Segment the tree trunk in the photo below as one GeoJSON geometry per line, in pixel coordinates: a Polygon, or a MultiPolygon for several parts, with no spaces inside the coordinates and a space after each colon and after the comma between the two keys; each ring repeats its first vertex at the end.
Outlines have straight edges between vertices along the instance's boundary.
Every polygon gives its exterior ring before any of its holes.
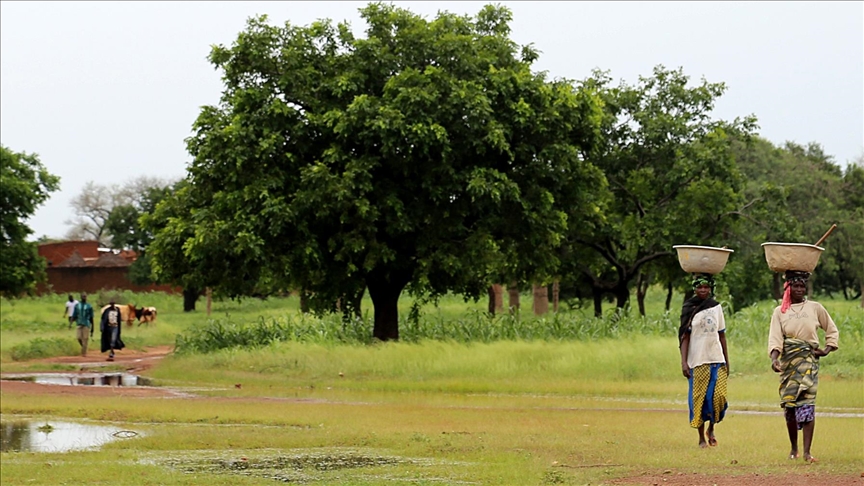
{"type": "Polygon", "coordinates": [[[206,312],[207,316],[211,316],[212,300],[212,289],[208,287],[206,290],[206,312]]]}
{"type": "Polygon", "coordinates": [[[560,287],[559,280],[556,279],[552,285],[553,307],[553,312],[557,313],[559,309],[559,303],[560,287]]]}
{"type": "Polygon", "coordinates": [[[671,303],[673,295],[673,286],[672,282],[668,282],[667,285],[667,294],[665,302],[665,309],[668,313],[669,312],[671,308],[671,303]]]}
{"type": "Polygon", "coordinates": [[[629,299],[629,290],[627,287],[626,282],[619,282],[614,286],[613,293],[616,298],[616,307],[619,309],[624,309],[629,299]]]}
{"type": "Polygon", "coordinates": [[[393,271],[389,273],[385,270],[375,269],[367,275],[366,280],[367,285],[374,309],[374,316],[373,337],[382,341],[399,340],[398,301],[402,291],[410,280],[410,273],[405,271],[393,271]]]}
{"type": "Polygon", "coordinates": [[[364,288],[360,290],[357,294],[351,297],[352,301],[352,308],[355,318],[362,318],[362,310],[361,308],[362,300],[366,290],[364,286],[364,288]]]}
{"type": "Polygon", "coordinates": [[[783,294],[784,289],[781,283],[781,277],[779,273],[775,272],[773,275],[772,288],[772,293],[775,300],[782,300],[783,294]]]}
{"type": "Polygon", "coordinates": [[[491,317],[497,313],[503,311],[503,286],[499,284],[492,284],[487,290],[489,300],[488,305],[488,311],[491,317]]]}
{"type": "Polygon", "coordinates": [[[533,284],[533,311],[535,315],[545,315],[548,311],[548,286],[542,285],[533,284]]]}
{"type": "Polygon", "coordinates": [[[603,289],[599,287],[592,285],[592,290],[594,305],[594,313],[595,317],[602,317],[602,305],[603,289]]]}
{"type": "Polygon", "coordinates": [[[309,313],[310,309],[308,300],[309,294],[304,290],[299,291],[300,303],[300,308],[302,313],[309,313]]]}
{"type": "Polygon", "coordinates": [[[183,308],[184,312],[190,312],[195,310],[195,306],[200,294],[199,290],[196,288],[183,288],[183,308]]]}
{"type": "Polygon", "coordinates": [[[509,312],[512,314],[519,312],[520,304],[519,300],[520,298],[519,292],[518,285],[515,281],[508,286],[509,306],[509,312]]]}
{"type": "Polygon", "coordinates": [[[864,281],[863,279],[860,285],[861,295],[861,308],[864,308],[864,281]]]}
{"type": "Polygon", "coordinates": [[[641,271],[637,276],[636,283],[637,299],[638,307],[640,315],[644,317],[646,315],[645,308],[645,298],[650,281],[650,277],[646,277],[641,271]]]}

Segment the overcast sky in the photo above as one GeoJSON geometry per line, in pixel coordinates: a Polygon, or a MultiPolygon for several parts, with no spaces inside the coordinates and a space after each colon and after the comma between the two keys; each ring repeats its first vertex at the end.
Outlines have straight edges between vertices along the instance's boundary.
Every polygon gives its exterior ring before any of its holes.
{"type": "MultiPolygon", "coordinates": [[[[268,14],[272,23],[307,24],[317,19],[348,20],[358,32],[363,28],[357,10],[366,2],[1,2],[0,16],[0,142],[12,150],[37,153],[49,171],[61,177],[61,188],[28,222],[37,236],[62,237],[69,228],[64,222],[73,216],[69,203],[88,180],[101,184],[124,183],[141,175],[181,179],[190,160],[184,142],[201,107],[218,102],[222,87],[219,73],[205,60],[212,44],[230,45],[251,15],[268,14]]],[[[562,2],[499,2],[513,9],[512,38],[519,44],[533,43],[542,53],[535,66],[552,76],[583,80],[596,68],[609,70],[613,79],[636,83],[639,75],[650,76],[653,66],[680,67],[695,81],[726,82],[728,90],[715,107],[715,118],[730,120],[752,114],[758,117],[761,135],[776,144],[818,142],[841,166],[864,153],[864,2],[562,2]]],[[[487,2],[394,2],[431,19],[438,10],[474,14],[487,2]]]]}

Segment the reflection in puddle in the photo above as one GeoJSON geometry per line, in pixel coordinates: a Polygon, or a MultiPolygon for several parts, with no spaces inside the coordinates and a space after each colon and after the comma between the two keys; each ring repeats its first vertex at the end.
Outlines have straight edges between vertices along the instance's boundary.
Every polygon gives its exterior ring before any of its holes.
{"type": "Polygon", "coordinates": [[[1,377],[6,380],[15,380],[33,382],[42,384],[61,385],[69,385],[73,386],[80,385],[103,386],[152,386],[153,382],[150,379],[126,373],[84,373],[74,374],[52,373],[36,373],[34,374],[5,374],[1,377]]]}
{"type": "Polygon", "coordinates": [[[44,421],[34,421],[19,420],[0,422],[0,452],[64,452],[98,447],[112,440],[137,436],[137,433],[109,426],[100,426],[50,420],[44,421]]]}

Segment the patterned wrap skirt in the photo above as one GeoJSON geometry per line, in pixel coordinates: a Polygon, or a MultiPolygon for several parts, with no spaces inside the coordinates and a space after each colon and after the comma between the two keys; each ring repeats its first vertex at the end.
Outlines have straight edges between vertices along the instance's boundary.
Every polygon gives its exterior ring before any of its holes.
{"type": "Polygon", "coordinates": [[[783,352],[780,358],[781,369],[779,393],[780,397],[780,406],[785,410],[794,409],[799,429],[807,422],[812,421],[815,417],[815,404],[818,385],[818,359],[814,356],[812,347],[808,342],[795,338],[785,338],[783,352]]]}
{"type": "Polygon", "coordinates": [[[716,423],[721,422],[728,407],[727,398],[727,386],[728,372],[724,363],[711,363],[698,366],[692,369],[689,381],[689,390],[688,397],[690,425],[695,429],[707,422],[716,423]]]}

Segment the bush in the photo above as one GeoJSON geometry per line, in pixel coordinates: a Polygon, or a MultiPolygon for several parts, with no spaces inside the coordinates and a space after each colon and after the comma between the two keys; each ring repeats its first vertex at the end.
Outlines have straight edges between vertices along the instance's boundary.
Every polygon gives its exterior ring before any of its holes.
{"type": "Polygon", "coordinates": [[[59,338],[46,339],[44,338],[37,338],[30,341],[14,346],[11,350],[11,356],[14,361],[20,361],[58,356],[75,355],[80,353],[80,348],[77,342],[69,339],[59,338]]]}

